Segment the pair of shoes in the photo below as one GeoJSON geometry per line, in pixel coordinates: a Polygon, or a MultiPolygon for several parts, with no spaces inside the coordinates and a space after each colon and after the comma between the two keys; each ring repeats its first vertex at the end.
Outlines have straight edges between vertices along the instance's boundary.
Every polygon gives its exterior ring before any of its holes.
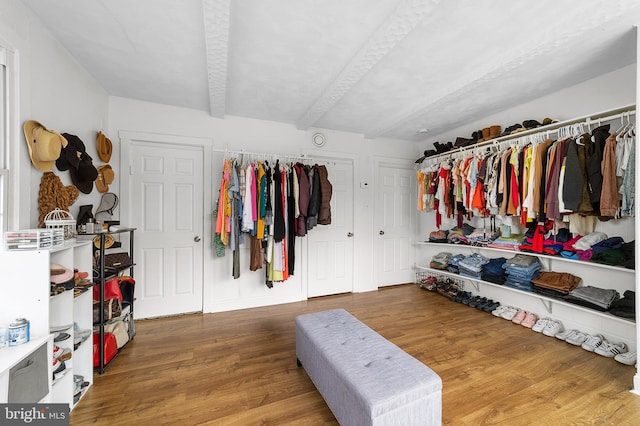
{"type": "Polygon", "coordinates": [[[575,329],[572,329],[557,333],[555,336],[558,340],[566,341],[571,338],[572,339],[576,339],[577,335],[581,333],[579,330],[575,329]]]}
{"type": "Polygon", "coordinates": [[[523,310],[519,309],[516,314],[512,319],[511,321],[516,324],[518,324],[520,325],[525,318],[527,314],[527,312],[523,310]]]}
{"type": "Polygon", "coordinates": [[[56,358],[54,358],[53,361],[52,369],[53,373],[53,380],[59,379],[61,377],[65,374],[66,366],[64,361],[60,361],[56,358]]]}
{"type": "Polygon", "coordinates": [[[493,311],[499,307],[500,305],[500,303],[492,300],[490,299],[481,309],[485,312],[489,313],[493,311]]]}
{"type": "Polygon", "coordinates": [[[587,335],[587,336],[586,340],[582,343],[581,347],[586,350],[590,352],[594,352],[594,350],[602,344],[604,340],[604,336],[598,334],[596,335],[587,335]]]}
{"type": "Polygon", "coordinates": [[[484,304],[487,302],[487,298],[485,297],[476,296],[476,297],[470,300],[468,304],[469,307],[476,308],[480,305],[484,304]]]}
{"type": "Polygon", "coordinates": [[[547,335],[545,336],[553,337],[564,330],[562,323],[558,320],[550,320],[542,331],[542,334],[547,335]]]}
{"type": "Polygon", "coordinates": [[[535,324],[532,326],[532,330],[536,332],[542,332],[546,327],[549,322],[552,321],[551,318],[545,317],[546,318],[541,318],[537,320],[535,324]]]}
{"type": "Polygon", "coordinates": [[[72,357],[72,353],[70,349],[68,348],[62,348],[56,345],[54,345],[53,354],[53,358],[56,360],[61,361],[65,361],[71,358],[72,357]]]}
{"type": "Polygon", "coordinates": [[[566,342],[575,346],[581,346],[587,340],[588,336],[588,335],[578,330],[575,330],[576,332],[565,339],[566,342]]]}
{"type": "Polygon", "coordinates": [[[491,310],[491,314],[497,317],[501,317],[502,313],[509,307],[507,306],[501,305],[492,311],[491,310]]]}
{"type": "Polygon", "coordinates": [[[614,358],[617,361],[623,364],[632,366],[636,364],[637,360],[637,352],[635,351],[629,351],[627,352],[615,355],[614,358]]]}
{"type": "Polygon", "coordinates": [[[500,315],[503,319],[511,321],[516,315],[518,313],[518,309],[514,307],[506,307],[504,311],[500,315]]]}
{"type": "Polygon", "coordinates": [[[621,342],[622,343],[615,343],[604,340],[599,346],[594,349],[594,352],[602,356],[613,358],[618,355],[623,354],[628,352],[628,349],[625,343],[621,342]]]}
{"type": "Polygon", "coordinates": [[[538,316],[536,314],[529,312],[527,312],[524,318],[520,324],[521,325],[528,328],[532,328],[538,320],[538,316]]]}

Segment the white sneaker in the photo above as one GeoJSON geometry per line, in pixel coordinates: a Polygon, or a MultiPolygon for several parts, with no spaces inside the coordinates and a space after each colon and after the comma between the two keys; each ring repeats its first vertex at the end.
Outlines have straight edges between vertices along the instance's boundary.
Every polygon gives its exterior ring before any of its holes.
{"type": "Polygon", "coordinates": [[[575,335],[567,337],[566,342],[573,345],[577,346],[581,346],[587,339],[588,338],[587,334],[584,333],[580,331],[578,331],[575,335]]]}
{"type": "Polygon", "coordinates": [[[542,332],[549,322],[552,321],[550,318],[541,318],[533,325],[532,330],[536,332],[542,332]]]}
{"type": "Polygon", "coordinates": [[[546,327],[542,330],[542,334],[552,337],[556,335],[557,333],[562,332],[564,328],[563,327],[562,323],[558,320],[552,320],[550,321],[549,321],[546,327]]]}
{"type": "Polygon", "coordinates": [[[615,343],[609,342],[605,340],[603,343],[594,349],[594,352],[598,354],[606,357],[613,358],[617,355],[622,354],[628,352],[628,349],[625,343],[615,343]]]}
{"type": "Polygon", "coordinates": [[[502,305],[501,305],[491,312],[491,314],[497,317],[501,317],[501,314],[509,307],[502,305]]]}
{"type": "Polygon", "coordinates": [[[598,334],[599,335],[587,335],[587,340],[580,346],[584,349],[588,351],[593,352],[597,347],[601,345],[604,339],[603,336],[598,334]]]}
{"type": "Polygon", "coordinates": [[[516,308],[512,307],[507,307],[505,311],[501,314],[501,317],[506,320],[511,320],[514,318],[518,311],[516,308]]]}
{"type": "Polygon", "coordinates": [[[615,355],[614,359],[619,362],[623,364],[632,366],[632,365],[636,364],[637,356],[637,352],[635,351],[631,351],[627,352],[615,355]]]}
{"type": "Polygon", "coordinates": [[[560,340],[567,341],[567,339],[571,338],[575,338],[575,336],[581,331],[574,329],[570,329],[572,330],[567,330],[556,334],[555,337],[556,338],[560,340]]]}

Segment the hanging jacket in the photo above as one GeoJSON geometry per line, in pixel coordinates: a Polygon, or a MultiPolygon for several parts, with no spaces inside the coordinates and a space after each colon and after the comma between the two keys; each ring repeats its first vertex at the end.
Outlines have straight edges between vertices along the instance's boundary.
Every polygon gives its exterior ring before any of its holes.
{"type": "Polygon", "coordinates": [[[319,180],[317,171],[315,167],[308,167],[308,176],[310,187],[310,195],[308,207],[307,224],[307,231],[311,230],[314,227],[318,224],[318,214],[320,206],[321,196],[320,182],[319,180]]]}
{"type": "Polygon", "coordinates": [[[618,188],[616,174],[616,133],[614,132],[606,139],[602,163],[602,183],[600,199],[600,211],[602,216],[612,217],[616,216],[619,206],[618,188]]]}
{"type": "Polygon", "coordinates": [[[609,131],[610,125],[603,125],[595,129],[592,134],[593,143],[589,145],[590,150],[586,165],[587,169],[588,179],[589,198],[592,206],[595,211],[598,212],[600,208],[600,200],[602,188],[602,179],[601,165],[603,157],[604,148],[606,139],[610,136],[609,131]]]}
{"type": "Polygon", "coordinates": [[[567,148],[562,195],[563,202],[566,209],[573,211],[577,210],[581,200],[581,195],[584,183],[583,175],[581,171],[578,156],[578,146],[575,140],[572,140],[567,143],[567,148]]]}
{"type": "Polygon", "coordinates": [[[332,186],[328,179],[328,172],[326,166],[322,165],[316,167],[319,179],[321,200],[318,215],[318,224],[327,225],[331,224],[331,212],[330,203],[332,195],[332,186]]]}

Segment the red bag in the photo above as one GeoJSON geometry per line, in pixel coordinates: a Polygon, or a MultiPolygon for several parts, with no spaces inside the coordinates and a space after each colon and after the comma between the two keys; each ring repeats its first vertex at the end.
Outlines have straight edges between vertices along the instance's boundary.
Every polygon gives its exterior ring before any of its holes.
{"type": "MultiPolygon", "coordinates": [[[[118,350],[117,342],[115,336],[111,333],[104,333],[104,365],[108,364],[116,354],[118,350]]],[[[99,333],[93,333],[93,366],[98,368],[100,364],[99,349],[100,336],[99,333]]]]}
{"type": "MultiPolygon", "coordinates": [[[[104,301],[111,299],[117,298],[122,303],[123,298],[120,286],[117,278],[113,278],[103,283],[105,284],[104,297],[104,301]]],[[[95,284],[93,287],[93,300],[98,301],[100,300],[100,284],[95,284]]]]}

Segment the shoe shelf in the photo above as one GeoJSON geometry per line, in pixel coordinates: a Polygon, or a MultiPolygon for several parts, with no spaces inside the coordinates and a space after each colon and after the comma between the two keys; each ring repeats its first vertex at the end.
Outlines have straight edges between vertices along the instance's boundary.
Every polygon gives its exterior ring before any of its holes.
{"type": "Polygon", "coordinates": [[[538,299],[543,305],[545,309],[549,314],[553,314],[553,306],[556,304],[569,307],[573,309],[585,312],[628,324],[635,324],[634,320],[616,316],[610,313],[600,311],[547,296],[533,292],[526,291],[474,278],[468,277],[455,273],[439,269],[422,266],[416,264],[415,269],[424,271],[428,271],[433,274],[438,274],[449,277],[454,277],[468,282],[474,287],[476,291],[480,291],[480,286],[484,285],[503,289],[512,292],[538,299]]]}
{"type": "Polygon", "coordinates": [[[415,244],[447,248],[442,251],[446,251],[449,249],[465,249],[473,251],[471,252],[489,251],[502,253],[506,253],[511,255],[520,254],[532,255],[547,262],[542,264],[549,270],[551,270],[551,263],[557,261],[563,263],[592,267],[602,269],[609,269],[625,273],[632,275],[635,274],[635,270],[622,267],[586,261],[565,258],[561,256],[555,256],[543,254],[539,254],[534,252],[518,251],[489,247],[471,245],[440,243],[425,241],[420,241],[415,244]]]}
{"type": "Polygon", "coordinates": [[[15,362],[9,360],[5,355],[16,356],[18,362],[34,350],[34,346],[41,347],[44,341],[47,346],[48,369],[47,376],[49,391],[43,402],[68,403],[70,410],[75,406],[73,375],[83,375],[87,383],[86,389],[93,383],[92,350],[91,345],[74,345],[75,324],[80,329],[90,329],[92,321],[92,302],[91,292],[85,291],[76,292],[75,288],[54,288],[53,294],[50,283],[51,265],[58,264],[68,269],[88,272],[92,270],[92,255],[90,243],[67,239],[63,245],[46,250],[0,251],[0,268],[6,281],[16,283],[8,297],[0,299],[0,324],[7,324],[17,318],[23,317],[30,321],[31,341],[18,346],[0,349],[0,403],[8,394],[8,379],[2,377],[15,362]],[[64,363],[64,370],[54,378],[54,346],[68,351],[71,357],[57,363],[64,363]],[[56,342],[55,338],[58,333],[65,333],[66,339],[56,342]]]}

